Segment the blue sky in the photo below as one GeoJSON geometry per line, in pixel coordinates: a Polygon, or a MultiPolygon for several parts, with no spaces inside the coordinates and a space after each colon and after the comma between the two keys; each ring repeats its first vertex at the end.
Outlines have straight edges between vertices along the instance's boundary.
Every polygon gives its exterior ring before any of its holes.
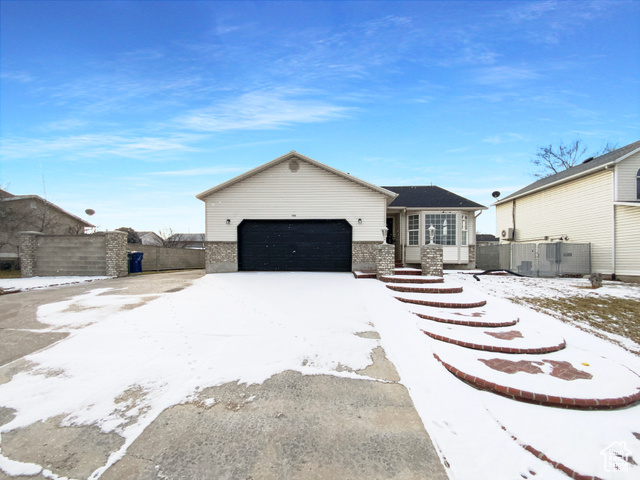
{"type": "MultiPolygon", "coordinates": [[[[506,194],[534,181],[531,159],[538,147],[579,138],[595,151],[609,141],[622,146],[640,139],[640,1],[492,1],[347,2],[1,1],[0,184],[16,194],[38,194],[79,215],[90,207],[97,212],[90,220],[104,230],[128,225],[138,230],[204,232],[204,207],[194,195],[293,149],[377,185],[439,185],[489,207],[494,189],[506,194]]],[[[479,216],[479,232],[495,233],[494,208],[479,216]]]]}

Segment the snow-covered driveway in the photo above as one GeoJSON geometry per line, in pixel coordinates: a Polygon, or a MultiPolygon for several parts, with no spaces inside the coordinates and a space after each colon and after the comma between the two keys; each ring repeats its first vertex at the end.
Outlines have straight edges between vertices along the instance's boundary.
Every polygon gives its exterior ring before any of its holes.
{"type": "MultiPolygon", "coordinates": [[[[98,287],[65,301],[40,306],[37,319],[55,332],[71,332],[70,336],[49,348],[25,357],[31,366],[0,386],[0,406],[11,413],[9,422],[0,427],[2,452],[0,468],[9,474],[41,474],[49,478],[58,478],[42,464],[20,462],[5,446],[12,433],[47,419],[62,418],[62,425],[97,425],[104,433],[113,432],[124,440],[115,443],[106,460],[88,473],[96,479],[127,454],[129,448],[159,416],[173,406],[193,402],[208,408],[220,400],[201,396],[207,388],[235,382],[260,385],[285,371],[347,379],[362,379],[379,345],[392,361],[452,479],[568,478],[560,471],[525,449],[528,445],[581,473],[614,480],[637,478],[638,469],[630,462],[622,464],[628,471],[610,471],[616,460],[607,456],[607,447],[619,448],[622,442],[632,458],[640,456],[640,417],[637,406],[615,411],[575,411],[522,403],[476,389],[456,379],[434,357],[433,353],[448,347],[420,331],[429,322],[410,313],[408,305],[394,299],[392,291],[376,280],[357,280],[348,274],[306,273],[241,273],[204,276],[187,289],[155,295],[134,295],[98,287]]],[[[562,336],[574,350],[595,353],[640,372],[639,358],[617,347],[554,319],[494,298],[502,314],[507,310],[542,331],[562,336]]],[[[468,284],[469,295],[482,296],[487,293],[468,284]]],[[[378,425],[383,432],[393,427],[394,419],[378,425]]]]}

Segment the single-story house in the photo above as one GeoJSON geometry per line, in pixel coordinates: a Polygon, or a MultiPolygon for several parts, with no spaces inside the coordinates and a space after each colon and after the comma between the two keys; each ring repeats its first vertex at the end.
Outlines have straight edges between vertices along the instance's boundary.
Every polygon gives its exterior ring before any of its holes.
{"type": "Polygon", "coordinates": [[[640,141],[638,141],[596,158],[589,158],[580,164],[539,180],[496,202],[496,214],[497,230],[502,242],[529,243],[558,242],[591,243],[591,268],[593,272],[625,280],[640,281],[640,141]]]}
{"type": "Polygon", "coordinates": [[[36,195],[14,195],[0,188],[0,253],[7,257],[19,255],[20,231],[35,231],[50,235],[58,235],[81,234],[85,233],[85,229],[95,227],[92,224],[66,211],[60,207],[36,195]]]}
{"type": "Polygon", "coordinates": [[[142,245],[164,246],[164,241],[159,235],[154,232],[150,231],[138,231],[137,233],[142,245]]]}
{"type": "Polygon", "coordinates": [[[199,233],[195,234],[191,233],[178,233],[170,236],[166,241],[167,246],[175,248],[197,249],[204,250],[205,234],[199,233]]]}
{"type": "Polygon", "coordinates": [[[395,261],[404,264],[420,264],[420,246],[429,243],[429,226],[436,228],[434,242],[443,245],[444,264],[466,267],[475,265],[475,218],[485,207],[436,186],[414,187],[379,187],[293,151],[284,155],[197,195],[205,203],[206,227],[206,267],[208,272],[276,270],[295,271],[335,271],[374,270],[376,246],[386,242],[395,244],[395,261]]]}

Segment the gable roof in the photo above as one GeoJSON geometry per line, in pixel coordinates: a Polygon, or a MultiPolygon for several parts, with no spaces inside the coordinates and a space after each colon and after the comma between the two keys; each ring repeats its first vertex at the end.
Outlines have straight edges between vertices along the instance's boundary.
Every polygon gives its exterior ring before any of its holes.
{"type": "Polygon", "coordinates": [[[388,207],[423,208],[455,208],[486,209],[488,208],[437,186],[385,186],[384,189],[397,193],[398,196],[388,207]]]}
{"type": "Polygon", "coordinates": [[[631,155],[640,151],[640,140],[608,153],[574,166],[550,176],[543,178],[532,183],[502,199],[498,200],[495,204],[498,205],[505,202],[542,189],[596,172],[621,161],[631,155]]]}
{"type": "Polygon", "coordinates": [[[8,202],[26,200],[35,200],[43,203],[49,207],[54,208],[65,215],[72,218],[78,222],[83,224],[85,227],[94,228],[95,226],[81,218],[68,212],[55,204],[44,199],[37,195],[13,195],[6,191],[2,190],[2,194],[9,194],[3,198],[0,197],[0,202],[8,202]]]}
{"type": "Polygon", "coordinates": [[[312,159],[294,151],[290,152],[273,160],[220,184],[197,195],[195,197],[203,201],[210,195],[242,181],[274,166],[278,164],[295,158],[303,161],[346,179],[359,185],[384,195],[390,199],[394,199],[397,195],[390,191],[359,179],[348,174],[312,159]]]}

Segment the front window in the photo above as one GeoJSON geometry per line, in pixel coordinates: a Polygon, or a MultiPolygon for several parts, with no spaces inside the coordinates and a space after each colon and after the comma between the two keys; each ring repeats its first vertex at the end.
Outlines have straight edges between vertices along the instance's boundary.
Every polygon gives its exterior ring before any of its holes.
{"type": "Polygon", "coordinates": [[[428,230],[431,225],[435,228],[434,243],[441,245],[456,245],[456,214],[425,214],[425,229],[426,235],[425,240],[425,244],[429,244],[429,235],[428,230]]]}
{"type": "Polygon", "coordinates": [[[419,245],[419,215],[408,215],[408,245],[412,246],[419,245]]]}
{"type": "Polygon", "coordinates": [[[462,214],[461,217],[461,245],[463,246],[467,246],[468,244],[468,215],[466,214],[462,214]]]}

